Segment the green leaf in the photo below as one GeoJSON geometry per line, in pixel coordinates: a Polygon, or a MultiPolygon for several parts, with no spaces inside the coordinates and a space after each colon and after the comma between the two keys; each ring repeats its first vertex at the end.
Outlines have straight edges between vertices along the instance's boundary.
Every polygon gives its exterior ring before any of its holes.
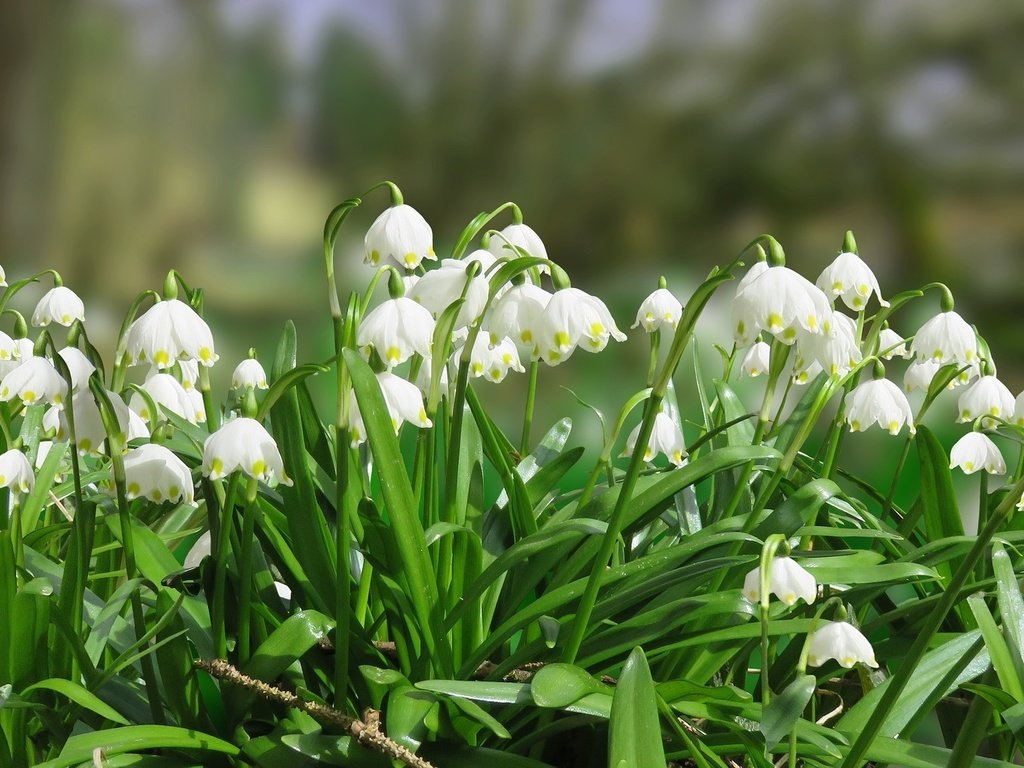
{"type": "Polygon", "coordinates": [[[971,595],[967,601],[969,607],[977,622],[989,653],[994,671],[1003,689],[1019,703],[1024,703],[1024,688],[1013,663],[1009,649],[982,595],[971,595]]]}
{"type": "Polygon", "coordinates": [[[417,683],[416,687],[425,690],[478,701],[509,704],[527,704],[533,702],[530,684],[506,682],[449,680],[425,680],[417,683]]]}
{"type": "MultiPolygon", "coordinates": [[[[918,449],[920,465],[920,499],[922,506],[926,540],[934,542],[947,537],[965,535],[949,465],[948,454],[934,434],[927,427],[919,426],[915,440],[918,449]]],[[[946,580],[950,577],[962,558],[958,558],[954,563],[941,566],[939,570],[946,580]]]]}
{"type": "Polygon", "coordinates": [[[309,610],[299,612],[289,617],[263,641],[241,671],[248,676],[265,681],[273,680],[311,648],[328,635],[335,625],[333,619],[316,611],[309,610]]]}
{"type": "Polygon", "coordinates": [[[606,691],[605,687],[585,670],[570,664],[555,663],[545,665],[535,673],[530,683],[530,691],[535,705],[546,708],[563,708],[592,693],[606,691]]]}
{"type": "Polygon", "coordinates": [[[57,758],[38,764],[35,768],[65,768],[92,760],[94,750],[101,749],[110,756],[141,750],[154,749],[183,749],[237,755],[240,750],[232,744],[202,732],[172,726],[156,725],[136,725],[79,734],[70,737],[57,758]]]}
{"type": "Polygon", "coordinates": [[[409,686],[393,690],[389,696],[386,709],[386,732],[391,739],[411,750],[415,751],[428,735],[437,732],[437,699],[429,693],[409,686]]]}
{"type": "Polygon", "coordinates": [[[1009,556],[1000,542],[996,541],[993,545],[992,565],[997,587],[997,600],[1007,643],[1010,648],[1018,679],[1024,679],[1024,600],[1009,556]]]}
{"type": "Polygon", "coordinates": [[[750,413],[732,388],[725,381],[715,379],[714,384],[717,392],[719,405],[722,409],[725,422],[732,423],[726,430],[726,436],[729,445],[751,445],[755,428],[748,417],[750,413]]]}
{"type": "Polygon", "coordinates": [[[753,535],[764,541],[769,535],[778,533],[791,536],[802,527],[814,520],[821,506],[832,498],[843,493],[838,485],[831,480],[820,478],[806,484],[793,493],[753,530],[753,535]]]}
{"type": "Polygon", "coordinates": [[[764,708],[762,719],[759,729],[765,737],[766,749],[770,751],[790,734],[813,694],[818,681],[811,675],[801,675],[796,678],[779,694],[770,700],[768,706],[764,708]]]}
{"type": "Polygon", "coordinates": [[[609,727],[609,768],[665,768],[666,763],[658,715],[657,696],[646,658],[638,646],[630,654],[619,678],[612,700],[609,727]]]}
{"type": "Polygon", "coordinates": [[[119,713],[92,693],[80,685],[72,681],[58,678],[50,678],[36,683],[23,690],[21,694],[22,698],[26,698],[31,692],[38,690],[49,690],[61,694],[70,700],[110,721],[124,725],[129,725],[128,721],[119,713]]]}

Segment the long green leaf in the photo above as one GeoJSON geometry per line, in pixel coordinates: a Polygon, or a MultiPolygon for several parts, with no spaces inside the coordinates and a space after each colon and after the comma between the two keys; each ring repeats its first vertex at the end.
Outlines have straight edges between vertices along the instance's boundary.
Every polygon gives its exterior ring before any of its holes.
{"type": "Polygon", "coordinates": [[[236,746],[205,733],[172,726],[154,725],[136,725],[74,735],[67,740],[59,757],[39,764],[35,768],[65,768],[92,760],[94,750],[101,749],[110,756],[147,749],[177,749],[237,755],[239,750],[236,746]]]}
{"type": "Polygon", "coordinates": [[[642,650],[638,646],[631,653],[626,662],[613,695],[609,728],[609,768],[664,768],[666,764],[660,728],[656,693],[648,664],[642,650]]]}

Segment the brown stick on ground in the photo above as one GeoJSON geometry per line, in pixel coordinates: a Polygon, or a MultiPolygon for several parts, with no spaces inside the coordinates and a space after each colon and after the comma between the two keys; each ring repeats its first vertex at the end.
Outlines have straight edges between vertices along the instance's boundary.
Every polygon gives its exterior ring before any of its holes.
{"type": "Polygon", "coordinates": [[[194,666],[207,672],[213,677],[227,681],[252,691],[263,698],[302,710],[320,721],[340,726],[365,747],[373,749],[414,768],[435,768],[432,764],[386,736],[379,728],[379,713],[368,709],[364,715],[365,721],[351,717],[333,708],[314,702],[305,701],[294,694],[243,674],[224,659],[217,659],[210,661],[196,660],[194,666]]]}

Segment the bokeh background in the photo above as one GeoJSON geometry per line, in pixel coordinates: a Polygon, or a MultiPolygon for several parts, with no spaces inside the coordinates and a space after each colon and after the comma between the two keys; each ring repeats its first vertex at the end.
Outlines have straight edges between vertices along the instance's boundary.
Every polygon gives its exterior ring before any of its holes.
{"type": "MultiPolygon", "coordinates": [[[[131,299],[174,267],[207,291],[207,312],[217,331],[224,376],[250,344],[268,357],[285,318],[295,319],[306,359],[326,354],[329,331],[318,239],[331,205],[388,177],[432,223],[440,254],[474,213],[514,199],[579,286],[605,296],[625,329],[660,273],[679,293],[761,231],[772,233],[785,245],[791,265],[813,278],[840,248],[844,229],[851,228],[888,294],[938,279],[954,287],[960,311],[990,338],[1003,378],[1015,392],[1024,387],[1024,334],[1020,333],[1024,228],[1024,5],[1016,0],[805,0],[686,2],[661,0],[224,0],[220,2],[7,0],[0,4],[0,264],[15,278],[52,265],[88,300],[90,332],[101,338],[115,331],[131,299]]],[[[359,262],[361,233],[387,200],[382,193],[361,211],[341,245],[341,259],[359,262]]]]}

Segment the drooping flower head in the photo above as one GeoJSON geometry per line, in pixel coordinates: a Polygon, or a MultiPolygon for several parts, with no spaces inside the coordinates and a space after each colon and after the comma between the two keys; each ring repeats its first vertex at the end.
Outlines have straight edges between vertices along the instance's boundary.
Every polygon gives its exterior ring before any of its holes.
{"type": "MultiPolygon", "coordinates": [[[[644,461],[651,461],[660,453],[664,454],[669,461],[676,466],[682,466],[687,453],[685,449],[684,438],[679,427],[673,419],[663,411],[659,411],[656,415],[650,439],[644,450],[644,461]]],[[[634,453],[642,424],[638,424],[628,437],[623,455],[630,456],[634,453]]]]}
{"type": "Polygon", "coordinates": [[[183,501],[187,504],[194,505],[194,489],[190,471],[177,455],[164,446],[156,444],[145,444],[127,451],[124,458],[124,465],[126,484],[126,494],[129,499],[144,497],[158,503],[183,501]]]}
{"type": "MultiPolygon", "coordinates": [[[[79,453],[98,455],[105,453],[105,442],[108,436],[99,407],[91,391],[86,388],[73,394],[70,405],[74,418],[75,436],[79,453]]],[[[136,413],[130,410],[118,393],[108,391],[107,395],[111,403],[120,432],[115,436],[121,444],[125,444],[130,440],[150,437],[148,427],[136,413]]],[[[70,427],[66,412],[62,411],[58,414],[57,440],[70,440],[70,427]]]]}
{"type": "Polygon", "coordinates": [[[821,334],[805,334],[798,340],[799,357],[807,363],[812,360],[817,362],[826,373],[835,376],[844,376],[861,362],[862,356],[857,337],[856,323],[853,319],[839,312],[833,312],[821,334]]]}
{"type": "Polygon", "coordinates": [[[480,333],[477,337],[472,350],[469,369],[471,377],[483,377],[494,383],[502,382],[510,369],[520,373],[525,372],[525,368],[521,364],[517,347],[510,338],[506,337],[493,346],[490,342],[489,334],[480,333]]]}
{"type": "Polygon", "coordinates": [[[416,352],[425,358],[430,356],[435,322],[429,311],[421,305],[406,296],[385,300],[364,317],[357,332],[357,344],[367,355],[370,348],[375,350],[383,363],[390,369],[404,362],[416,352]]]}
{"type": "Polygon", "coordinates": [[[878,348],[879,346],[880,357],[885,360],[889,360],[897,356],[905,359],[912,357],[912,353],[907,349],[904,338],[890,328],[886,327],[880,331],[878,348]]]}
{"type": "Polygon", "coordinates": [[[841,621],[827,623],[815,630],[811,636],[807,662],[812,666],[820,666],[830,659],[834,659],[845,668],[851,668],[859,661],[874,669],[878,667],[871,644],[863,634],[850,623],[841,621]]]}
{"type": "Polygon", "coordinates": [[[1005,462],[997,446],[988,436],[980,432],[973,431],[964,435],[953,446],[950,452],[950,468],[959,468],[967,475],[983,469],[990,474],[1006,474],[1005,462]]]}
{"type": "Polygon", "coordinates": [[[538,328],[538,354],[548,365],[555,365],[567,359],[578,346],[592,353],[602,351],[611,337],[620,342],[627,338],[618,328],[603,301],[576,288],[565,288],[554,293],[546,306],[538,328]]]}
{"type": "Polygon", "coordinates": [[[436,260],[433,245],[432,230],[422,215],[409,205],[401,204],[390,207],[380,214],[367,231],[364,242],[364,262],[377,267],[383,259],[390,259],[406,269],[416,269],[424,259],[436,260]]]}
{"type": "MultiPolygon", "coordinates": [[[[386,371],[376,375],[391,422],[396,434],[403,423],[409,422],[420,428],[430,427],[432,423],[425,411],[422,394],[417,386],[394,374],[386,371]]],[[[367,431],[354,392],[350,391],[350,420],[351,446],[356,447],[367,439],[367,431]]]]}
{"type": "Polygon", "coordinates": [[[732,305],[734,337],[738,345],[744,346],[752,342],[761,330],[765,330],[787,345],[795,343],[801,333],[820,334],[832,312],[828,300],[822,291],[796,272],[784,266],[762,268],[759,274],[739,289],[732,305]]]}
{"type": "Polygon", "coordinates": [[[494,305],[484,325],[491,334],[492,345],[507,337],[511,338],[525,355],[529,355],[535,359],[541,324],[545,309],[552,297],[551,293],[531,283],[525,283],[511,287],[494,305]]]}
{"type": "Polygon", "coordinates": [[[915,433],[912,410],[904,393],[892,382],[882,377],[860,383],[847,397],[845,419],[852,431],[861,431],[875,423],[895,436],[905,424],[909,425],[911,435],[915,433]]]}
{"type": "MultiPolygon", "coordinates": [[[[817,582],[813,575],[789,557],[776,557],[771,560],[769,571],[769,594],[773,593],[786,605],[793,606],[800,597],[808,604],[813,603],[817,595],[817,582]]],[[[760,568],[755,568],[746,575],[742,591],[745,598],[754,604],[760,600],[760,568]]]]}
{"type": "Polygon", "coordinates": [[[26,456],[21,450],[13,448],[0,455],[0,487],[11,489],[14,493],[27,494],[33,489],[35,479],[32,467],[26,456]]]}
{"type": "Polygon", "coordinates": [[[83,352],[76,347],[65,347],[57,352],[67,365],[71,378],[73,392],[88,386],[88,380],[96,368],[83,352]]]}
{"type": "MultiPolygon", "coordinates": [[[[198,423],[206,418],[199,418],[192,399],[179,382],[169,373],[152,373],[141,386],[151,397],[158,409],[162,407],[192,423],[198,423]]],[[[140,393],[134,392],[129,402],[130,409],[146,421],[154,419],[163,419],[163,413],[151,413],[148,402],[140,393]]]]}
{"type": "Polygon", "coordinates": [[[888,307],[889,303],[883,299],[876,277],[866,263],[856,253],[844,252],[839,254],[833,262],[823,270],[815,284],[831,298],[840,297],[848,308],[857,311],[863,310],[873,292],[883,307],[888,307]]]}
{"type": "Polygon", "coordinates": [[[21,364],[5,375],[0,383],[0,400],[8,401],[17,396],[25,405],[32,405],[41,402],[46,402],[56,406],[61,406],[67,393],[67,385],[50,361],[41,356],[22,357],[21,364]]]}
{"type": "Polygon", "coordinates": [[[84,303],[72,290],[61,285],[50,289],[38,302],[32,316],[31,322],[34,326],[41,327],[47,326],[52,322],[65,326],[70,326],[75,320],[84,321],[84,303]]]}
{"type": "Polygon", "coordinates": [[[1015,410],[1015,400],[1008,388],[993,375],[985,375],[980,377],[964,390],[958,399],[958,423],[968,422],[980,417],[993,417],[1008,420],[1013,418],[1015,410]]]}
{"type": "Polygon", "coordinates": [[[267,378],[264,368],[256,358],[247,358],[237,365],[232,374],[231,389],[269,389],[267,378]]]}
{"type": "MultiPolygon", "coordinates": [[[[529,226],[523,223],[515,224],[507,225],[499,234],[492,235],[488,244],[488,249],[497,257],[515,258],[520,255],[514,249],[521,249],[534,258],[548,259],[547,251],[538,234],[529,226]]],[[[543,273],[550,273],[548,265],[542,265],[538,270],[543,273]]]]}
{"type": "Polygon", "coordinates": [[[257,420],[246,417],[239,417],[225,424],[207,438],[204,444],[202,469],[203,473],[212,479],[222,478],[237,470],[269,484],[276,482],[291,485],[292,481],[287,477],[280,452],[273,438],[257,420]]]}
{"type": "Polygon", "coordinates": [[[479,273],[470,279],[466,274],[467,264],[462,260],[444,259],[439,268],[431,271],[421,277],[407,293],[408,297],[421,304],[437,317],[449,306],[459,299],[466,288],[465,301],[461,307],[454,328],[466,327],[475,322],[483,312],[488,299],[489,287],[488,280],[479,273]],[[470,285],[466,289],[467,279],[470,285]]]}
{"type": "Polygon", "coordinates": [[[125,346],[129,364],[150,363],[162,370],[170,367],[178,360],[192,360],[204,366],[212,366],[220,357],[215,353],[212,334],[208,325],[189,305],[177,299],[167,299],[158,302],[132,323],[125,336],[125,346]]]}
{"type": "Polygon", "coordinates": [[[682,311],[682,305],[667,288],[659,288],[649,295],[641,304],[634,323],[631,328],[642,326],[645,331],[649,333],[659,330],[667,329],[674,331],[679,321],[682,311]]]}
{"type": "Polygon", "coordinates": [[[758,341],[753,344],[745,355],[741,365],[741,374],[751,377],[756,377],[768,371],[770,362],[770,345],[762,341],[758,341]]]}
{"type": "Polygon", "coordinates": [[[975,363],[978,358],[978,350],[977,337],[972,327],[955,311],[950,310],[937,314],[921,326],[911,344],[911,352],[920,360],[930,360],[942,364],[956,362],[962,365],[975,363]]]}

